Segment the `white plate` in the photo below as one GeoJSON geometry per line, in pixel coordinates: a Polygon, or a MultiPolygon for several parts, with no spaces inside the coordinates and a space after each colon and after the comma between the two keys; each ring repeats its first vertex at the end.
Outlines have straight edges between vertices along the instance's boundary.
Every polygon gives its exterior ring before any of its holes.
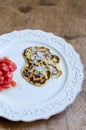
{"type": "Polygon", "coordinates": [[[14,79],[17,83],[17,86],[4,91],[0,92],[0,116],[8,119],[14,121],[20,121],[20,120],[24,121],[28,121],[28,122],[40,119],[47,119],[51,116],[58,113],[62,112],[65,108],[75,100],[75,98],[80,91],[83,80],[83,66],[80,60],[80,58],[79,54],[75,52],[75,51],[71,45],[65,42],[65,40],[59,37],[54,35],[51,33],[44,32],[39,30],[24,30],[22,31],[15,31],[11,33],[2,35],[0,37],[0,57],[8,56],[10,59],[16,63],[18,68],[17,69],[14,73],[14,79]],[[30,46],[45,46],[49,48],[59,56],[61,60],[60,65],[61,68],[63,73],[62,76],[57,79],[52,79],[43,86],[41,87],[34,86],[30,84],[23,78],[22,77],[20,72],[21,68],[26,64],[22,55],[23,50],[30,46]]]}

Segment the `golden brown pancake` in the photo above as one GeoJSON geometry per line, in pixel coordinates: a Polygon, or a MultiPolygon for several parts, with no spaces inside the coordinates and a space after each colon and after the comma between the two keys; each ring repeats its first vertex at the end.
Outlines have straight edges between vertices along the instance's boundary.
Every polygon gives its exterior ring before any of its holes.
{"type": "Polygon", "coordinates": [[[25,49],[23,55],[27,63],[28,62],[35,62],[36,64],[41,61],[51,62],[55,64],[58,63],[59,63],[60,59],[57,55],[51,53],[49,49],[45,47],[39,47],[35,46],[37,47],[30,47],[25,49]]]}
{"type": "Polygon", "coordinates": [[[29,66],[28,65],[23,68],[22,70],[22,74],[25,79],[29,82],[34,85],[40,86],[46,83],[50,78],[51,74],[50,70],[46,65],[42,64],[36,65],[35,63],[34,65],[32,64],[33,65],[29,66]]]}
{"type": "Polygon", "coordinates": [[[29,82],[34,85],[40,86],[44,84],[51,78],[58,78],[62,73],[62,72],[59,66],[58,65],[59,61],[60,63],[60,58],[55,54],[49,51],[51,50],[47,48],[42,46],[41,47],[35,46],[34,47],[30,47],[25,49],[23,53],[24,58],[26,62],[26,66],[23,67],[22,72],[23,77],[29,82]]]}

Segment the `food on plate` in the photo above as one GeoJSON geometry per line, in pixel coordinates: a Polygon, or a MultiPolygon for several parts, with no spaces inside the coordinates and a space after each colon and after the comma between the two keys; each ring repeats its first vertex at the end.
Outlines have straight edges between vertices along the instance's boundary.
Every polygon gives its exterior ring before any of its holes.
{"type": "Polygon", "coordinates": [[[60,60],[59,56],[58,56],[50,51],[51,50],[46,47],[42,46],[35,46],[33,47],[29,47],[24,50],[23,54],[26,64],[23,68],[22,71],[22,76],[29,82],[34,85],[40,86],[44,84],[51,78],[58,78],[61,74],[62,76],[62,72],[58,64],[59,64],[60,60]]]}
{"type": "Polygon", "coordinates": [[[45,47],[40,47],[34,46],[36,47],[30,47],[25,49],[23,53],[24,59],[25,57],[26,62],[32,62],[39,63],[41,61],[46,61],[46,63],[50,62],[54,64],[56,63],[56,64],[60,62],[60,58],[56,55],[50,52],[50,49],[49,49],[45,47]]]}
{"type": "Polygon", "coordinates": [[[40,63],[39,65],[35,64],[31,64],[29,67],[28,65],[23,68],[22,72],[23,76],[26,80],[34,85],[40,86],[41,85],[45,84],[45,82],[47,82],[50,78],[51,73],[49,67],[44,64],[40,63]]]}
{"type": "Polygon", "coordinates": [[[16,86],[16,83],[13,79],[13,73],[16,69],[17,67],[15,63],[6,57],[2,57],[4,58],[0,58],[0,91],[2,91],[4,89],[10,88],[12,86],[16,86]]]}

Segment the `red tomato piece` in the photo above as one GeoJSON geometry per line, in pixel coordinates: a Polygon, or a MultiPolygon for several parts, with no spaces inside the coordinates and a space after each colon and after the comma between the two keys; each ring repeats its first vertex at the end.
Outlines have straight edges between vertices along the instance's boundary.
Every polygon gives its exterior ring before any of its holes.
{"type": "Polygon", "coordinates": [[[16,86],[17,85],[15,81],[13,80],[12,79],[11,84],[12,86],[16,86]]]}
{"type": "Polygon", "coordinates": [[[2,70],[3,71],[9,71],[8,66],[4,63],[2,63],[2,65],[0,67],[2,70]]]}

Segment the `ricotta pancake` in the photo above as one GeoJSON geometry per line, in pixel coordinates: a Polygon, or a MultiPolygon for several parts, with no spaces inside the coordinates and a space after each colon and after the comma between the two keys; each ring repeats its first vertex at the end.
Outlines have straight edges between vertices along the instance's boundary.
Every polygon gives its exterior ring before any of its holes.
{"type": "Polygon", "coordinates": [[[45,47],[40,47],[34,46],[36,47],[30,47],[25,49],[23,55],[27,63],[28,62],[35,62],[36,64],[41,61],[44,61],[49,62],[55,64],[59,63],[60,59],[57,55],[51,53],[50,51],[51,50],[45,47]]]}
{"type": "Polygon", "coordinates": [[[34,85],[40,86],[44,84],[51,78],[58,78],[62,73],[62,72],[58,64],[59,64],[60,60],[59,56],[58,56],[54,53],[51,52],[50,49],[47,48],[42,46],[35,46],[33,47],[29,47],[24,50],[23,55],[26,62],[26,65],[23,67],[22,72],[23,77],[30,83],[34,85]]]}
{"type": "Polygon", "coordinates": [[[30,67],[29,65],[24,66],[24,68],[22,70],[23,77],[29,82],[34,85],[40,86],[44,84],[50,79],[51,75],[50,69],[45,65],[40,63],[39,65],[33,64],[32,63],[30,67]]]}

